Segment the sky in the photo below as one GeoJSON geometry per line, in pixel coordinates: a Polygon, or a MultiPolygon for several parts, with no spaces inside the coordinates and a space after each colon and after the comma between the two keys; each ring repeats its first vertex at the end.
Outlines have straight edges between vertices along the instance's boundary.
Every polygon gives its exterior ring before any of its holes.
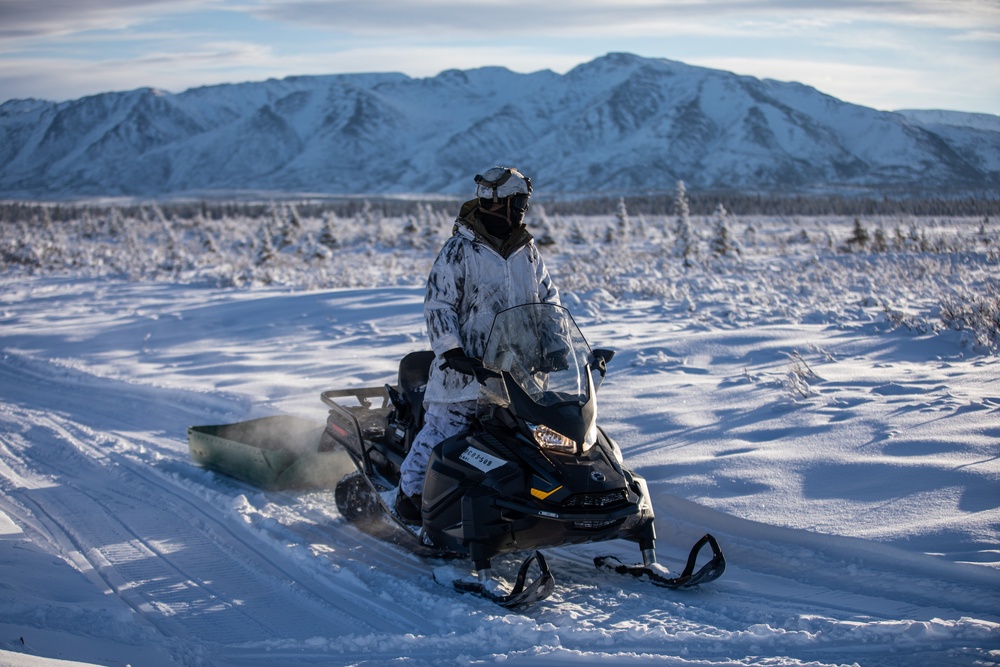
{"type": "Polygon", "coordinates": [[[562,73],[609,52],[626,52],[765,78],[804,83],[843,100],[883,110],[942,109],[1000,115],[1000,0],[587,0],[581,1],[471,0],[0,0],[0,101],[29,97],[61,101],[103,92],[153,87],[176,93],[198,86],[304,75],[368,72],[400,72],[420,79],[447,70],[500,65],[522,74],[547,69],[562,73]]]}

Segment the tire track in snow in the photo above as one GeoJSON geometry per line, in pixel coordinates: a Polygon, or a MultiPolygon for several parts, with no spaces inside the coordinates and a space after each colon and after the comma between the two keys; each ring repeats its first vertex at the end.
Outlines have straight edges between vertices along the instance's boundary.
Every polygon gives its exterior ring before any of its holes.
{"type": "Polygon", "coordinates": [[[270,556],[262,547],[230,527],[224,513],[198,507],[200,499],[191,500],[165,485],[158,486],[115,463],[104,467],[88,457],[65,451],[75,443],[65,424],[47,422],[42,415],[26,415],[35,424],[30,433],[38,473],[59,483],[32,490],[16,491],[10,495],[42,513],[65,533],[113,591],[146,618],[171,635],[197,634],[202,640],[226,643],[257,641],[264,637],[309,639],[320,628],[302,619],[337,615],[341,633],[398,630],[399,621],[392,622],[392,614],[367,612],[362,597],[317,585],[310,572],[295,570],[294,561],[270,556]],[[261,610],[271,610],[265,617],[253,617],[261,610]]]}
{"type": "MultiPolygon", "coordinates": [[[[201,639],[226,643],[258,641],[264,637],[308,639],[316,635],[412,631],[428,625],[418,613],[400,613],[381,604],[347,572],[342,577],[323,575],[273,550],[237,523],[229,510],[207,506],[203,499],[169,480],[147,461],[133,459],[127,437],[94,433],[90,428],[61,417],[60,413],[87,413],[87,405],[113,405],[112,414],[120,410],[120,392],[130,392],[133,402],[149,392],[162,399],[164,391],[97,379],[76,377],[85,388],[86,400],[55,401],[50,412],[7,406],[4,416],[13,423],[7,432],[23,431],[18,437],[2,436],[8,449],[32,450],[27,456],[16,457],[38,466],[31,475],[59,482],[18,489],[12,494],[67,535],[111,589],[144,617],[174,636],[189,633],[194,624],[201,639]],[[295,588],[298,608],[288,609],[288,587],[295,588]],[[258,611],[272,609],[266,618],[252,618],[242,607],[258,611]],[[303,623],[303,619],[319,617],[327,622],[303,623]]],[[[21,360],[0,365],[1,384],[18,390],[2,392],[22,404],[51,394],[52,376],[67,371],[21,360]]],[[[162,405],[175,429],[180,431],[191,416],[179,405],[162,405]]],[[[123,430],[135,425],[115,424],[123,430]]]]}
{"type": "MultiPolygon", "coordinates": [[[[41,362],[9,356],[0,363],[0,421],[10,421],[9,436],[0,436],[0,442],[14,453],[6,457],[12,466],[27,462],[33,469],[20,471],[11,487],[79,486],[101,474],[103,479],[90,485],[88,514],[102,514],[123,519],[115,536],[95,540],[65,506],[50,506],[51,518],[15,492],[15,497],[44,517],[42,533],[84,572],[91,568],[102,590],[121,592],[143,620],[153,623],[180,654],[187,644],[215,653],[214,664],[274,663],[283,654],[293,661],[326,658],[393,659],[412,650],[414,638],[439,636],[448,617],[469,615],[469,607],[432,579],[432,567],[357,531],[331,511],[332,493],[308,494],[268,493],[192,465],[187,459],[187,447],[179,448],[155,432],[156,424],[169,424],[173,430],[205,419],[189,413],[184,393],[97,378],[41,362]],[[141,526],[134,530],[123,521],[130,514],[149,519],[152,503],[180,518],[181,527],[167,527],[166,532],[199,530],[216,551],[225,575],[241,554],[255,563],[269,563],[273,571],[263,580],[274,588],[278,608],[263,599],[241,599],[206,576],[203,581],[181,562],[176,544],[158,539],[141,526]],[[251,613],[265,611],[297,621],[296,633],[267,622],[271,632],[231,632],[235,622],[210,633],[201,620],[212,614],[235,614],[247,607],[251,613]],[[175,580],[172,588],[166,573],[160,589],[140,582],[158,578],[147,573],[122,573],[130,566],[159,558],[169,565],[175,580]],[[263,522],[249,529],[234,504],[242,495],[267,498],[263,522]],[[304,591],[327,607],[303,613],[285,612],[288,597],[302,596],[304,591]],[[157,406],[156,414],[121,420],[120,411],[124,392],[129,401],[157,406]],[[76,390],[63,402],[50,390],[54,377],[67,376],[76,390]],[[301,543],[286,549],[289,541],[330,547],[333,552],[303,559],[301,543]],[[201,617],[190,599],[192,589],[206,597],[201,617]],[[290,516],[272,519],[272,510],[283,503],[290,516]],[[105,549],[86,548],[86,544],[105,541],[118,547],[105,549]],[[26,407],[47,400],[48,409],[26,407]],[[77,523],[74,536],[62,528],[77,523]],[[22,483],[29,477],[40,481],[35,485],[22,483]]],[[[441,641],[421,647],[421,657],[449,660],[468,642],[450,632],[441,641]]],[[[212,408],[224,412],[224,404],[212,408]]]]}
{"type": "MultiPolygon", "coordinates": [[[[180,585],[174,588],[146,573],[131,576],[140,584],[124,589],[153,610],[143,616],[182,625],[165,627],[169,635],[201,644],[248,664],[256,660],[275,662],[286,648],[301,660],[309,652],[309,631],[277,637],[280,625],[263,599],[248,603],[261,615],[253,620],[266,630],[241,646],[244,635],[219,638],[196,626],[194,619],[242,612],[239,596],[196,572],[177,554],[184,550],[146,529],[130,525],[131,517],[148,517],[153,503],[182,523],[169,529],[198,533],[216,553],[225,575],[244,569],[265,586],[271,585],[280,610],[297,609],[319,629],[314,637],[328,638],[336,631],[346,634],[343,650],[328,640],[315,651],[316,659],[353,656],[385,657],[414,646],[408,634],[415,627],[429,628],[426,639],[435,648],[421,648],[421,658],[455,656],[457,649],[467,650],[464,638],[445,635],[446,620],[427,618],[420,626],[401,616],[400,604],[421,602],[414,591],[427,593],[428,563],[416,562],[346,526],[331,524],[320,499],[269,494],[261,523],[248,531],[231,503],[242,494],[227,482],[190,466],[185,448],[159,432],[180,433],[184,425],[204,420],[183,392],[105,380],[26,359],[15,359],[13,364],[0,363],[0,393],[20,407],[0,407],[14,434],[0,439],[8,448],[39,449],[8,462],[27,461],[39,469],[20,473],[38,479],[35,490],[55,481],[70,486],[77,476],[94,481],[75,490],[83,495],[49,505],[55,521],[66,521],[75,502],[105,516],[93,532],[108,531],[104,550],[85,534],[70,537],[98,567],[119,575],[149,559],[165,561],[156,572],[180,585]],[[324,543],[351,555],[337,559],[341,574],[321,575],[315,559],[302,565],[289,553],[281,553],[289,535],[299,544],[324,543]],[[125,400],[157,408],[131,419],[120,408],[125,400]],[[50,388],[66,375],[78,390],[67,397],[55,395],[50,388]],[[344,607],[347,619],[369,613],[371,624],[341,628],[344,607]],[[197,610],[185,596],[192,590],[204,596],[205,605],[197,610]],[[161,591],[164,608],[140,596],[155,589],[161,591]],[[331,596],[343,606],[332,612],[323,596],[331,596]],[[288,513],[276,522],[270,504],[288,513]],[[301,591],[279,590],[284,585],[301,586],[301,591]]],[[[675,595],[615,577],[595,575],[592,564],[574,554],[557,572],[561,586],[554,597],[529,613],[534,623],[489,626],[479,653],[495,650],[514,655],[542,642],[565,649],[602,652],[618,626],[630,635],[629,648],[650,653],[723,657],[732,650],[753,652],[759,644],[767,654],[830,660],[846,654],[866,655],[873,643],[890,642],[902,632],[926,633],[918,619],[879,627],[880,610],[899,604],[899,586],[891,583],[887,599],[860,600],[857,584],[837,589],[829,574],[820,585],[809,586],[809,578],[822,565],[808,565],[788,578],[775,577],[800,557],[800,545],[775,540],[771,557],[757,555],[768,550],[751,540],[758,526],[744,523],[714,533],[736,537],[753,573],[735,563],[726,579],[700,593],[675,595]]],[[[882,651],[879,664],[939,664],[952,641],[936,652],[912,653],[901,647],[897,662],[887,662],[882,651]]],[[[481,611],[489,603],[461,602],[450,591],[426,602],[429,607],[481,611]]],[[[657,506],[662,518],[688,516],[688,508],[657,506]]],[[[678,549],[663,548],[663,555],[673,565],[678,549]]],[[[920,619],[926,608],[898,618],[920,619]]],[[[970,626],[968,637],[984,637],[981,630],[970,626]]],[[[224,414],[227,405],[221,401],[213,408],[224,414]]],[[[661,543],[683,542],[672,534],[661,543]]]]}
{"type": "MultiPolygon", "coordinates": [[[[697,591],[669,591],[610,573],[593,575],[592,556],[611,551],[626,561],[636,553],[633,544],[560,547],[551,551],[550,565],[563,576],[557,576],[557,595],[560,605],[572,609],[575,623],[593,624],[604,627],[631,623],[643,629],[630,639],[632,648],[656,655],[672,654],[668,646],[675,645],[683,655],[722,659],[738,651],[757,654],[794,656],[811,664],[841,664],[847,655],[860,664],[887,667],[934,667],[973,663],[986,657],[1000,637],[995,626],[947,609],[912,604],[901,582],[894,595],[888,597],[847,586],[843,590],[809,582],[815,568],[844,566],[817,553],[816,566],[793,570],[777,568],[769,572],[754,562],[748,567],[731,559],[725,578],[697,591]]],[[[774,543],[774,552],[779,555],[795,547],[785,543],[774,543]]],[[[683,565],[683,555],[670,556],[670,565],[683,565]]],[[[928,583],[910,580],[910,590],[928,583]]],[[[560,628],[572,632],[573,626],[560,628]]]]}
{"type": "MultiPolygon", "coordinates": [[[[160,493],[178,498],[189,505],[188,512],[201,514],[207,521],[217,525],[216,535],[223,531],[234,540],[268,561],[281,576],[294,580],[311,579],[310,592],[322,598],[324,602],[337,608],[364,622],[373,629],[384,631],[417,631],[436,627],[418,612],[375,603],[370,588],[355,580],[361,573],[347,569],[348,576],[342,578],[319,569],[330,564],[332,570],[345,564],[319,563],[314,567],[288,569],[289,559],[283,536],[285,531],[311,533],[323,536],[321,545],[338,547],[342,550],[359,546],[353,528],[346,525],[340,527],[312,525],[311,520],[296,510],[291,520],[294,526],[260,530],[271,539],[263,543],[246,535],[239,522],[234,521],[230,511],[221,511],[199,497],[190,496],[154,470],[141,470],[132,470],[142,475],[147,483],[158,488],[160,493]]],[[[363,561],[356,556],[352,559],[366,572],[379,563],[398,566],[401,555],[382,543],[376,543],[377,558],[373,559],[366,553],[363,561]]],[[[316,519],[329,521],[329,516],[316,519]]],[[[291,502],[297,501],[294,497],[288,497],[291,502]]]]}

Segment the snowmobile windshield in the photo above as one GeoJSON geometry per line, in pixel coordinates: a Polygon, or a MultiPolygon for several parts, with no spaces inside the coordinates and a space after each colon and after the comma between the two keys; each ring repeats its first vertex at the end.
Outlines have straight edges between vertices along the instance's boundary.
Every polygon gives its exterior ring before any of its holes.
{"type": "MultiPolygon", "coordinates": [[[[503,311],[496,315],[483,358],[485,368],[503,373],[510,380],[516,383],[533,402],[541,406],[575,403],[584,404],[590,400],[593,384],[589,376],[593,361],[592,350],[566,308],[552,304],[527,304],[503,311]]],[[[503,381],[492,380],[483,384],[479,402],[505,405],[510,402],[503,381]]]]}

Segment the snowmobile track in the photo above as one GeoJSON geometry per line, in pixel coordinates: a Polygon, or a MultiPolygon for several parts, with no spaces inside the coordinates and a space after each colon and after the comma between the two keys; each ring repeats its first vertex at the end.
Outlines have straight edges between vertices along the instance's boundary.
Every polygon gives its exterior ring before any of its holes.
{"type": "MultiPolygon", "coordinates": [[[[351,576],[325,575],[320,567],[296,567],[296,560],[287,557],[235,520],[232,508],[216,507],[144,461],[113,450],[128,448],[128,436],[97,434],[87,426],[62,417],[57,410],[47,413],[7,404],[0,417],[14,423],[0,439],[7,450],[31,447],[36,469],[16,474],[39,481],[10,491],[9,496],[36,517],[37,528],[79,565],[81,555],[105,586],[165,634],[183,636],[192,633],[209,642],[259,641],[268,637],[292,638],[300,636],[302,615],[340,617],[339,633],[417,631],[429,625],[419,614],[374,603],[368,589],[351,576]],[[244,598],[253,594],[253,605],[226,604],[227,600],[244,598]],[[244,610],[276,610],[259,619],[244,610]],[[295,608],[288,608],[288,588],[294,589],[295,608]],[[150,533],[149,513],[156,514],[155,533],[150,533]],[[29,432],[20,432],[17,424],[31,424],[29,432]],[[60,480],[60,484],[45,484],[45,479],[60,480]]],[[[30,361],[28,373],[22,363],[12,379],[24,390],[27,383],[41,395],[52,375],[67,372],[30,361]]],[[[103,404],[121,402],[131,386],[104,380],[96,382],[103,404]]],[[[331,528],[322,531],[322,540],[356,547],[355,531],[343,536],[331,528]]],[[[385,548],[383,561],[399,564],[399,554],[385,548]]]]}
{"type": "MultiPolygon", "coordinates": [[[[413,624],[401,618],[392,619],[385,609],[368,603],[362,590],[350,596],[347,586],[332,587],[317,580],[313,572],[292,569],[294,561],[271,555],[220,511],[157,477],[157,473],[126,466],[124,461],[111,461],[105,484],[99,486],[63,484],[19,496],[68,536],[77,549],[112,590],[141,615],[168,634],[179,635],[195,632],[205,639],[256,641],[268,637],[296,637],[300,631],[301,614],[314,615],[323,607],[326,614],[340,612],[354,631],[393,630],[413,624]],[[255,609],[283,608],[283,612],[256,619],[238,607],[220,602],[255,592],[255,609]],[[296,609],[288,609],[288,597],[281,588],[295,588],[296,609]],[[156,514],[156,534],[149,534],[148,513],[156,514]]],[[[47,469],[40,473],[67,479],[74,477],[74,467],[88,464],[88,457],[65,453],[66,425],[52,425],[51,430],[62,432],[45,442],[47,469]]],[[[91,474],[76,479],[101,478],[91,474]]],[[[34,416],[35,424],[45,418],[34,416]]]]}

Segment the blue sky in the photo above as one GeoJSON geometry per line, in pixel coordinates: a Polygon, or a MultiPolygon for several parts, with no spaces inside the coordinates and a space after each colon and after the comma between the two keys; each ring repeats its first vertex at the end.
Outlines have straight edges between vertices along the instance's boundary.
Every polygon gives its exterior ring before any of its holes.
{"type": "Polygon", "coordinates": [[[27,96],[59,101],[96,93],[150,86],[176,92],[200,85],[262,80],[293,75],[397,71],[416,77],[432,76],[446,69],[500,65],[521,73],[549,69],[561,73],[608,52],[620,51],[675,60],[765,78],[801,82],[844,100],[880,109],[931,108],[1000,114],[1000,0],[755,0],[588,0],[584,2],[491,0],[0,0],[0,101],[27,96]]]}

